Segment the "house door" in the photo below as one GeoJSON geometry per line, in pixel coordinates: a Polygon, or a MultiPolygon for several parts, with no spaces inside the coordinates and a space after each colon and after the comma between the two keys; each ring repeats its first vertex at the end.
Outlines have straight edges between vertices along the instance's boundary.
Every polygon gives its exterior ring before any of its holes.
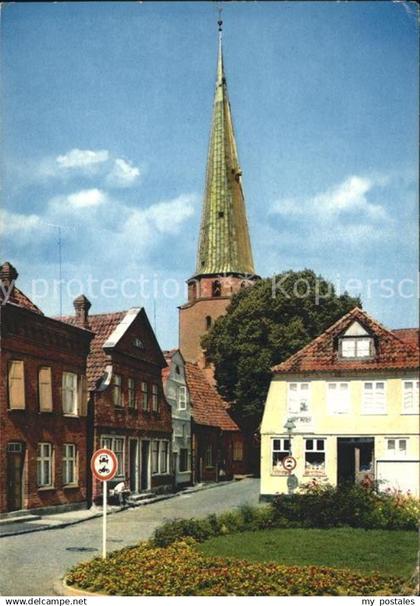
{"type": "Polygon", "coordinates": [[[15,511],[23,508],[23,479],[24,457],[24,443],[8,443],[7,460],[7,503],[8,511],[15,511]]]}
{"type": "Polygon", "coordinates": [[[142,441],[141,444],[141,491],[148,490],[150,487],[150,441],[142,441]]]}
{"type": "Polygon", "coordinates": [[[365,438],[338,438],[337,447],[337,478],[338,484],[351,483],[359,483],[366,479],[366,475],[372,482],[374,478],[374,438],[369,437],[365,438]]]}
{"type": "Polygon", "coordinates": [[[129,438],[129,472],[130,474],[129,479],[130,491],[135,494],[138,490],[138,467],[138,440],[129,438]]]}

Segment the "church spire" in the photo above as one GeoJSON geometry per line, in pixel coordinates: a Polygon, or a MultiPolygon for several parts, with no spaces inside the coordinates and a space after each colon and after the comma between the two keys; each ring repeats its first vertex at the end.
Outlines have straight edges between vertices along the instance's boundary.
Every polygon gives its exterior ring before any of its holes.
{"type": "Polygon", "coordinates": [[[245,203],[241,180],[241,172],[239,164],[223,62],[222,35],[222,22],[219,17],[219,42],[216,85],[214,101],[212,126],[208,156],[206,182],[202,214],[196,272],[196,276],[208,274],[251,274],[255,273],[245,208],[245,203]]]}

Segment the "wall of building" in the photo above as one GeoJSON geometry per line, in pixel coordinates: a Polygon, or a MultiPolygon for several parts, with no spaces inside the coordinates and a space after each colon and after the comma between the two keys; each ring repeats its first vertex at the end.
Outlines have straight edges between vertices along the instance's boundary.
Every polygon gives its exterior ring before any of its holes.
{"type": "MultiPolygon", "coordinates": [[[[380,373],[341,377],[312,375],[296,377],[274,376],[268,393],[261,429],[261,494],[266,495],[287,491],[287,473],[280,470],[272,470],[272,439],[277,438],[288,438],[284,425],[292,415],[287,410],[288,382],[310,382],[310,403],[309,410],[301,415],[302,419],[295,422],[296,428],[293,433],[292,452],[297,461],[297,466],[294,472],[301,484],[315,479],[333,484],[337,483],[337,438],[342,437],[364,438],[373,437],[375,465],[378,461],[391,459],[386,447],[386,438],[407,438],[407,451],[404,461],[419,461],[418,415],[410,414],[403,414],[403,381],[415,378],[414,373],[398,373],[380,373]],[[385,381],[386,414],[364,414],[361,410],[363,381],[385,381]],[[311,473],[305,472],[305,460],[304,439],[314,437],[325,438],[325,474],[311,473]],[[346,414],[331,414],[327,405],[327,381],[334,381],[350,383],[350,411],[346,414]]],[[[418,492],[418,475],[412,475],[411,490],[418,492]]]]}

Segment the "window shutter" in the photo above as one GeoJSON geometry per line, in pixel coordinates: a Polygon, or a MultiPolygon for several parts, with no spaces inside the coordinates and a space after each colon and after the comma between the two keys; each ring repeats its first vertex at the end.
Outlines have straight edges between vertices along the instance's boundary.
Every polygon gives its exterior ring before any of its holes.
{"type": "Polygon", "coordinates": [[[9,407],[12,409],[25,409],[25,393],[24,370],[24,365],[23,361],[11,361],[9,366],[8,375],[9,401],[9,407]]]}
{"type": "Polygon", "coordinates": [[[53,408],[52,395],[52,390],[51,367],[43,367],[39,369],[39,403],[41,411],[51,412],[53,408]]]}
{"type": "Polygon", "coordinates": [[[87,416],[88,400],[89,396],[87,386],[87,381],[85,376],[81,375],[79,378],[78,391],[78,412],[79,416],[87,416]]]}

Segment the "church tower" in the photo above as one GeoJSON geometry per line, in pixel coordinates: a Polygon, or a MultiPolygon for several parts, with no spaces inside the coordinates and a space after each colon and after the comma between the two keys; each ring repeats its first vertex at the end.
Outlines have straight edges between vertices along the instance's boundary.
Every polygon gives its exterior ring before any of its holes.
{"type": "Polygon", "coordinates": [[[241,180],[241,172],[236,145],[223,61],[222,38],[222,21],[219,20],[219,41],[216,85],[213,109],[213,117],[207,164],[206,180],[195,274],[188,281],[188,302],[180,307],[179,316],[180,349],[186,361],[198,362],[204,366],[204,361],[200,341],[202,336],[219,316],[224,314],[233,294],[241,288],[252,285],[256,279],[245,208],[245,203],[241,180]]]}

